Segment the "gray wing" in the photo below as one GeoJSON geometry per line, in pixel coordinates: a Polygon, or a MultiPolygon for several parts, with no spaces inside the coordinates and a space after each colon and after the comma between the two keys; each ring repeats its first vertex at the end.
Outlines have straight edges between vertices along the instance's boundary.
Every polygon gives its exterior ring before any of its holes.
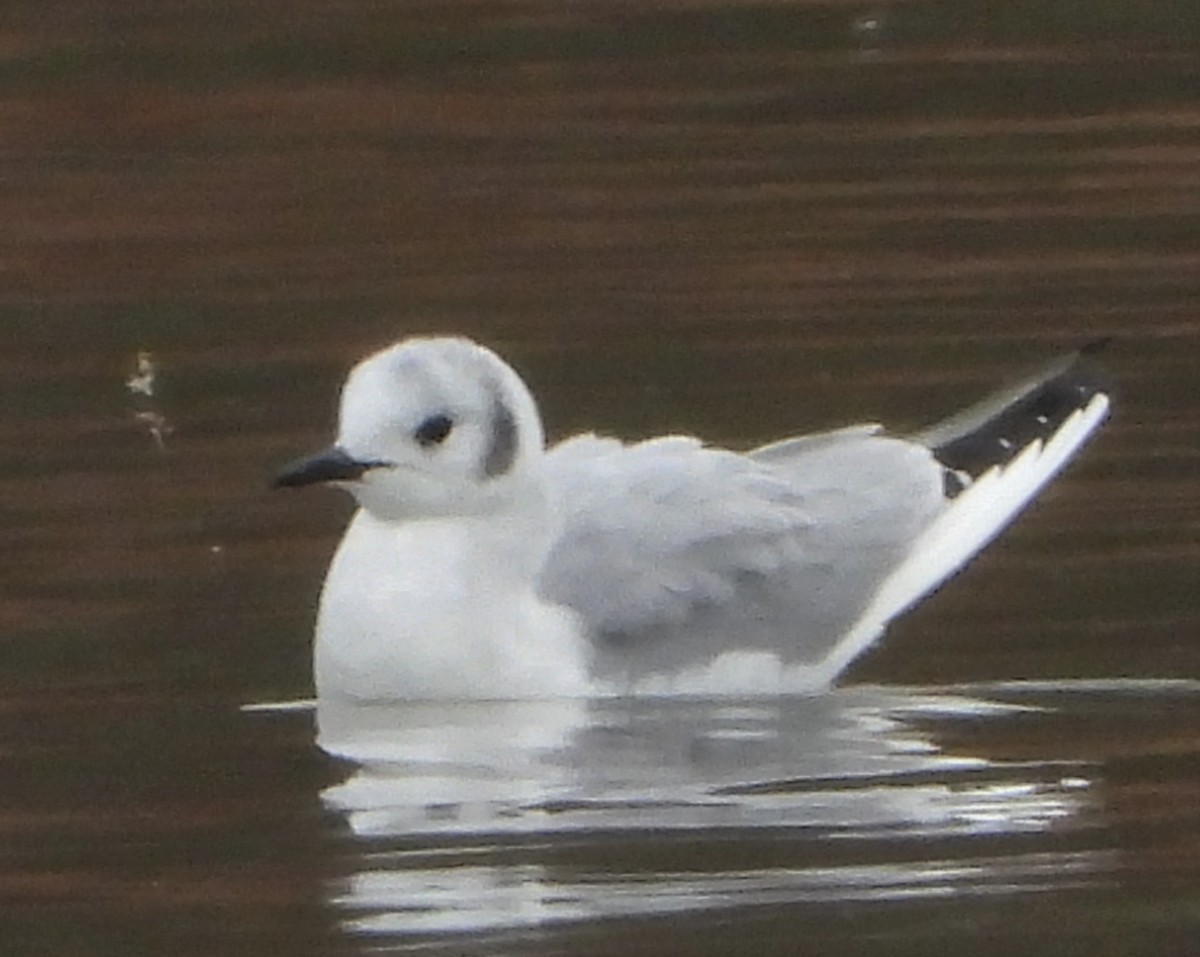
{"type": "Polygon", "coordinates": [[[577,437],[550,450],[545,461],[552,490],[561,504],[563,528],[539,582],[543,596],[576,609],[596,637],[597,669],[602,676],[621,677],[671,671],[708,661],[724,650],[773,650],[787,663],[820,661],[859,617],[881,583],[944,504],[941,467],[924,446],[878,435],[877,427],[864,426],[779,442],[745,455],[706,447],[692,438],[670,437],[629,445],[592,436],[577,437]]]}

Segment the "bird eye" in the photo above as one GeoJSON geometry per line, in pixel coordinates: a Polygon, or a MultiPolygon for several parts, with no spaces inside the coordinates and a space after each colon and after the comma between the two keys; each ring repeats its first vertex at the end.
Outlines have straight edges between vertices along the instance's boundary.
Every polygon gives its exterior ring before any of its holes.
{"type": "Polygon", "coordinates": [[[417,444],[427,448],[442,443],[449,435],[453,428],[453,420],[445,414],[435,414],[425,419],[416,429],[413,434],[417,444]]]}

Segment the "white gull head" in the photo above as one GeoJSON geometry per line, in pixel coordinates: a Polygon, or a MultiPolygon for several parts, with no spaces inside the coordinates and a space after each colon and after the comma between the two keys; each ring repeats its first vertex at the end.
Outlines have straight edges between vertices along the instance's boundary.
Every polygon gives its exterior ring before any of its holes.
{"type": "Polygon", "coordinates": [[[352,369],[342,393],[337,450],[364,470],[345,486],[368,512],[381,519],[392,521],[486,514],[507,509],[524,490],[543,448],[543,431],[536,404],[520,377],[494,353],[463,338],[411,339],[373,355],[352,369]]]}

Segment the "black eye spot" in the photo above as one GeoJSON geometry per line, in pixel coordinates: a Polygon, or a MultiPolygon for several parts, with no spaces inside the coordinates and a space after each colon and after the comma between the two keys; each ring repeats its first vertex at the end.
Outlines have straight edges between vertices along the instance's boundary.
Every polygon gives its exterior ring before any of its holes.
{"type": "Polygon", "coordinates": [[[413,434],[414,438],[419,445],[427,448],[442,443],[450,434],[454,425],[453,420],[446,414],[435,414],[425,419],[416,429],[413,434]]]}

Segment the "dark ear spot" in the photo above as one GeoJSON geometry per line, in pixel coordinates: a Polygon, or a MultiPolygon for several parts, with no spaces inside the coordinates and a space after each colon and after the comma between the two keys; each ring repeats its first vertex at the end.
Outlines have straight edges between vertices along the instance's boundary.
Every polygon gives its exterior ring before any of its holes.
{"type": "Polygon", "coordinates": [[[489,478],[494,478],[509,472],[514,462],[517,451],[517,425],[512,412],[502,399],[497,396],[493,404],[491,420],[491,430],[489,442],[483,465],[484,475],[489,478]]]}

